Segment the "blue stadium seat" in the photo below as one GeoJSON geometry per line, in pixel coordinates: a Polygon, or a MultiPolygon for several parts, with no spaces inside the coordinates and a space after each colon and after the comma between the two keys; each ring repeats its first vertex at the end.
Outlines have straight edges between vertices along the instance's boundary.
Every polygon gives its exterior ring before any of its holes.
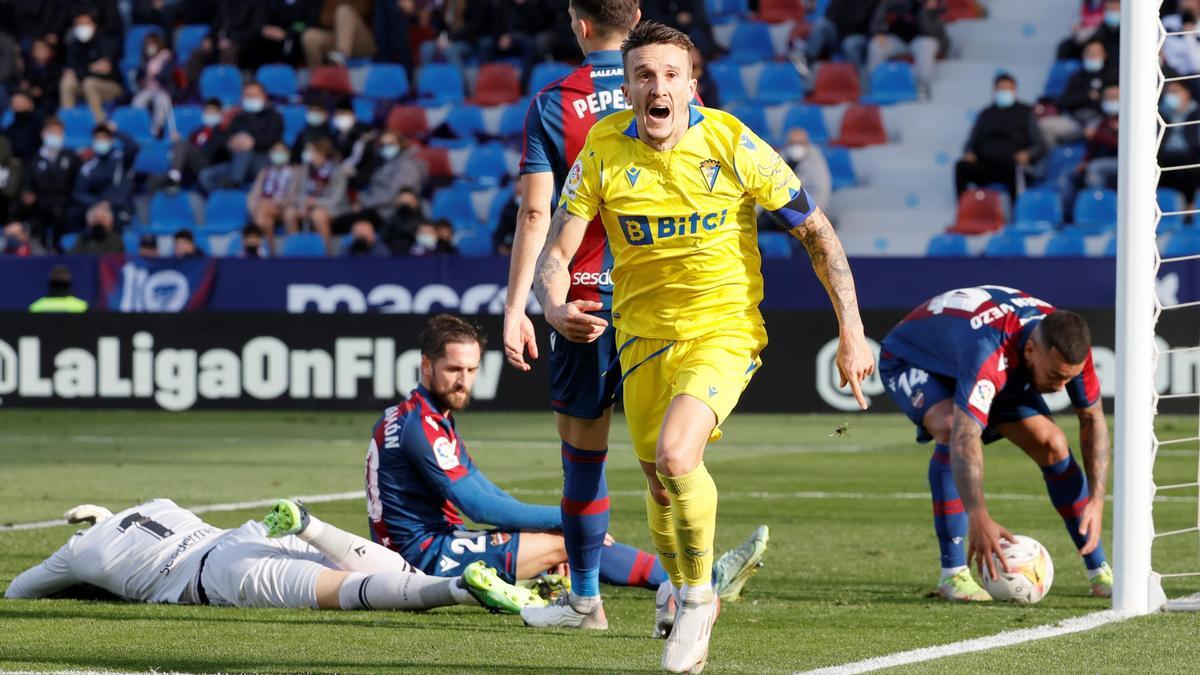
{"type": "Polygon", "coordinates": [[[1179,230],[1174,233],[1164,247],[1162,254],[1164,258],[1170,258],[1186,256],[1200,255],[1200,230],[1193,227],[1179,230]]]}
{"type": "Polygon", "coordinates": [[[496,185],[503,181],[508,175],[508,162],[503,145],[492,143],[478,145],[470,154],[467,160],[464,172],[465,177],[481,185],[496,185]]]}
{"type": "Polygon", "coordinates": [[[970,255],[968,249],[966,236],[962,235],[949,233],[945,233],[934,236],[930,239],[926,255],[929,257],[965,257],[970,255]]]}
{"type": "Polygon", "coordinates": [[[513,190],[510,188],[502,188],[496,190],[488,207],[487,212],[487,219],[485,222],[486,229],[494,232],[500,224],[501,213],[513,195],[513,190]]]}
{"type": "Polygon", "coordinates": [[[1103,256],[1108,257],[1116,257],[1118,245],[1118,237],[1114,232],[1114,235],[1108,239],[1105,245],[1103,256]]]}
{"type": "Polygon", "coordinates": [[[710,17],[713,22],[722,22],[728,19],[746,15],[749,11],[747,0],[706,0],[706,6],[710,17]]]}
{"type": "Polygon", "coordinates": [[[1112,190],[1081,190],[1076,197],[1073,212],[1075,225],[1081,228],[1088,234],[1096,234],[1115,229],[1117,218],[1117,193],[1112,190]]]}
{"type": "Polygon", "coordinates": [[[498,135],[504,138],[518,138],[523,134],[525,117],[528,110],[529,104],[528,99],[523,99],[516,103],[506,106],[501,116],[498,132],[498,135]]]}
{"type": "Polygon", "coordinates": [[[360,122],[374,126],[376,116],[378,109],[378,100],[364,96],[354,96],[351,100],[351,105],[356,119],[360,122]]]}
{"type": "Polygon", "coordinates": [[[869,94],[861,98],[861,102],[879,105],[888,105],[901,102],[915,101],[919,98],[916,79],[912,66],[906,62],[900,61],[889,61],[879,64],[871,73],[869,79],[869,94]]]}
{"type": "Polygon", "coordinates": [[[122,241],[125,253],[128,255],[136,255],[139,247],[140,239],[139,235],[137,233],[127,231],[122,234],[122,241]]]}
{"type": "Polygon", "coordinates": [[[1061,95],[1069,79],[1074,73],[1079,71],[1081,66],[1080,61],[1076,60],[1058,60],[1051,67],[1044,87],[1043,96],[1056,99],[1061,95]]]}
{"type": "MultiPolygon", "coordinates": [[[[786,103],[801,100],[805,92],[805,83],[796,69],[790,62],[772,62],[764,64],[760,72],[754,100],[764,105],[786,103]]],[[[727,105],[723,99],[722,104],[727,105]]]]}
{"type": "Polygon", "coordinates": [[[718,91],[720,102],[726,106],[737,103],[748,101],[750,97],[745,87],[741,73],[741,64],[727,59],[708,63],[707,70],[718,91]]]}
{"type": "Polygon", "coordinates": [[[1037,234],[1052,231],[1058,228],[1063,220],[1061,197],[1057,192],[1052,190],[1035,188],[1026,190],[1018,196],[1015,208],[1014,222],[1008,229],[1025,234],[1037,234]]]}
{"type": "Polygon", "coordinates": [[[836,146],[822,146],[822,150],[825,156],[831,172],[832,186],[834,190],[857,185],[857,177],[853,165],[852,156],[849,149],[836,146]]]}
{"type": "Polygon", "coordinates": [[[433,219],[446,219],[455,224],[456,228],[465,229],[480,229],[480,224],[477,219],[469,187],[463,184],[457,184],[438,190],[434,193],[431,205],[431,215],[433,219]]]}
{"type": "Polygon", "coordinates": [[[775,54],[768,24],[756,21],[741,21],[734,28],[730,39],[729,58],[740,63],[754,63],[773,59],[775,54]]]}
{"type": "Polygon", "coordinates": [[[248,216],[246,209],[247,193],[240,190],[216,190],[209,195],[206,205],[204,229],[211,233],[226,233],[239,230],[246,224],[248,216]]]}
{"type": "Polygon", "coordinates": [[[283,135],[283,141],[290,146],[298,135],[306,125],[306,110],[305,106],[297,104],[287,104],[276,107],[283,119],[284,124],[283,135]]]}
{"type": "Polygon", "coordinates": [[[1082,144],[1061,144],[1054,148],[1045,162],[1044,177],[1041,185],[1053,189],[1059,189],[1064,180],[1069,180],[1074,174],[1075,169],[1083,158],[1084,148],[1082,144]]]}
{"type": "Polygon", "coordinates": [[[289,235],[283,239],[280,248],[280,257],[325,257],[327,253],[324,241],[319,234],[311,232],[300,232],[289,235]]]}
{"type": "Polygon", "coordinates": [[[65,145],[68,149],[76,149],[87,146],[92,142],[92,131],[95,125],[95,120],[90,109],[84,106],[78,106],[74,108],[60,108],[57,114],[64,125],[65,145]]]}
{"type": "Polygon", "coordinates": [[[458,66],[448,63],[432,63],[421,66],[417,78],[417,93],[423,105],[440,105],[450,103],[461,103],[464,98],[464,76],[462,71],[458,66]]]}
{"type": "Polygon", "coordinates": [[[386,63],[376,63],[368,66],[361,95],[377,99],[394,101],[403,98],[409,94],[410,86],[406,70],[398,64],[386,63]]]}
{"type": "Polygon", "coordinates": [[[0,129],[6,129],[11,125],[14,120],[14,113],[11,108],[8,108],[1,113],[0,114],[0,129]]]}
{"type": "Polygon", "coordinates": [[[829,137],[822,110],[819,106],[800,103],[790,106],[786,111],[783,123],[783,132],[785,136],[788,130],[795,128],[802,128],[807,131],[811,142],[818,143],[826,143],[829,137]]]}
{"type": "Polygon", "coordinates": [[[991,237],[985,246],[984,255],[988,257],[1025,257],[1027,253],[1024,237],[1020,233],[1010,232],[1002,232],[991,237]]]}
{"type": "Polygon", "coordinates": [[[1081,257],[1086,255],[1086,244],[1083,234],[1073,228],[1054,235],[1047,243],[1044,253],[1046,257],[1081,257]]]}
{"type": "Polygon", "coordinates": [[[151,24],[135,24],[127,27],[125,32],[124,51],[120,64],[121,71],[136,70],[142,61],[143,45],[146,35],[155,34],[163,38],[163,30],[160,26],[151,24]]]}
{"type": "Polygon", "coordinates": [[[187,228],[191,229],[196,227],[195,217],[192,208],[189,193],[181,190],[176,192],[162,191],[155,193],[150,202],[148,231],[159,234],[171,234],[181,229],[187,228]]]}
{"type": "Polygon", "coordinates": [[[146,139],[139,142],[139,151],[134,161],[133,168],[135,173],[155,175],[166,173],[170,168],[171,139],[146,139]]]}
{"type": "Polygon", "coordinates": [[[59,245],[62,250],[69,253],[75,246],[80,238],[80,232],[70,232],[62,235],[59,241],[59,245]]]}
{"type": "Polygon", "coordinates": [[[201,106],[192,104],[183,104],[173,107],[175,128],[182,138],[187,138],[192,133],[202,126],[203,111],[201,106]]]}
{"type": "Polygon", "coordinates": [[[200,75],[199,84],[202,99],[217,98],[225,105],[232,106],[240,103],[242,84],[242,78],[236,66],[225,64],[213,64],[205,67],[200,75]]]}
{"type": "Polygon", "coordinates": [[[456,244],[460,255],[466,257],[485,257],[494,254],[491,237],[481,232],[468,232],[459,237],[456,244]]]}
{"type": "Polygon", "coordinates": [[[153,138],[151,118],[148,111],[144,108],[125,106],[119,106],[111,113],[111,121],[116,125],[118,129],[128,134],[141,144],[153,138]]]}
{"type": "Polygon", "coordinates": [[[529,77],[527,93],[532,96],[552,82],[569,74],[574,69],[571,65],[559,62],[541,62],[534,66],[529,77]]]}
{"type": "Polygon", "coordinates": [[[764,258],[791,258],[793,254],[790,241],[792,237],[781,232],[767,231],[760,231],[758,234],[758,246],[764,258]]]}
{"type": "Polygon", "coordinates": [[[176,61],[181,64],[186,63],[192,51],[199,47],[203,40],[208,34],[211,27],[207,24],[184,25],[178,29],[175,39],[175,47],[176,61]]]}
{"type": "Polygon", "coordinates": [[[746,104],[735,104],[723,106],[729,113],[735,116],[765,141],[770,144],[775,145],[773,135],[770,129],[765,112],[761,106],[746,104]]]}
{"type": "MultiPolygon", "coordinates": [[[[1185,207],[1184,200],[1182,194],[1170,188],[1159,187],[1157,191],[1157,202],[1161,211],[1165,213],[1182,211],[1185,207]]],[[[1184,225],[1184,217],[1180,215],[1163,215],[1158,225],[1158,233],[1165,233],[1178,229],[1184,225]]]]}
{"type": "Polygon", "coordinates": [[[277,63],[262,65],[256,72],[256,79],[263,87],[268,95],[277,99],[289,100],[297,94],[298,89],[297,76],[296,72],[290,65],[277,63]]]}
{"type": "Polygon", "coordinates": [[[478,106],[465,104],[452,107],[445,120],[446,124],[457,138],[473,139],[478,136],[484,134],[485,130],[484,120],[481,110],[478,106]]]}

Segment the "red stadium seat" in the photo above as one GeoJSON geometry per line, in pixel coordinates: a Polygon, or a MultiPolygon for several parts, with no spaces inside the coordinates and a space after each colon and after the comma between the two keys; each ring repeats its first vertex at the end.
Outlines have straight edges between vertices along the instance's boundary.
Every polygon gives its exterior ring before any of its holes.
{"type": "Polygon", "coordinates": [[[312,71],[309,84],[310,89],[345,95],[353,95],[353,88],[348,69],[341,66],[321,66],[312,71]]]}
{"type": "Polygon", "coordinates": [[[843,63],[826,62],[820,64],[817,69],[812,92],[808,99],[809,103],[824,104],[835,104],[845,102],[858,101],[861,92],[858,72],[856,67],[850,63],[843,63]]]}
{"type": "Polygon", "coordinates": [[[401,134],[409,138],[422,137],[428,133],[428,123],[425,109],[419,106],[394,106],[387,115],[386,128],[390,131],[401,134]]]}
{"type": "Polygon", "coordinates": [[[806,17],[803,0],[760,0],[759,13],[759,20],[769,23],[781,23],[789,21],[795,21],[803,23],[806,17]]]}
{"type": "Polygon", "coordinates": [[[482,106],[489,106],[513,103],[517,101],[521,96],[520,75],[516,68],[506,63],[486,63],[479,69],[474,96],[471,103],[482,106]]]}
{"type": "Polygon", "coordinates": [[[417,153],[417,159],[426,164],[430,178],[438,178],[447,179],[454,178],[455,174],[451,164],[449,151],[445,148],[423,147],[417,153]]]}
{"type": "Polygon", "coordinates": [[[984,17],[984,12],[976,0],[948,0],[946,10],[943,15],[943,21],[948,22],[955,21],[961,19],[972,19],[984,17]]]}
{"type": "Polygon", "coordinates": [[[886,144],[888,140],[879,107],[875,105],[851,105],[845,110],[842,119],[839,137],[833,140],[833,144],[845,147],[858,148],[873,145],[886,144]]]}
{"type": "Polygon", "coordinates": [[[965,191],[959,199],[955,222],[947,231],[952,233],[967,234],[982,234],[1000,230],[1006,221],[1005,212],[1004,197],[996,191],[979,189],[965,191]]]}

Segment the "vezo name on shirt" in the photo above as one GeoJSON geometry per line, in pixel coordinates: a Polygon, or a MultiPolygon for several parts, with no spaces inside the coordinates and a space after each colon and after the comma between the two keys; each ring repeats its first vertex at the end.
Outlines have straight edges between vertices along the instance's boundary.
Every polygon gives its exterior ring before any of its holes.
{"type": "Polygon", "coordinates": [[[977,329],[992,323],[1013,312],[1019,307],[1032,307],[1049,306],[1049,303],[1033,297],[1024,298],[1020,297],[1013,297],[1010,301],[986,309],[972,316],[970,322],[973,329],[977,329]]]}
{"type": "Polygon", "coordinates": [[[575,100],[571,103],[577,115],[581,120],[588,112],[595,114],[610,108],[627,109],[631,108],[620,89],[596,91],[584,98],[575,100]]]}
{"type": "Polygon", "coordinates": [[[727,216],[728,208],[720,211],[705,214],[695,213],[683,216],[660,216],[622,215],[618,216],[618,222],[628,242],[632,245],[649,245],[658,240],[697,233],[701,231],[712,231],[724,224],[727,216]]]}

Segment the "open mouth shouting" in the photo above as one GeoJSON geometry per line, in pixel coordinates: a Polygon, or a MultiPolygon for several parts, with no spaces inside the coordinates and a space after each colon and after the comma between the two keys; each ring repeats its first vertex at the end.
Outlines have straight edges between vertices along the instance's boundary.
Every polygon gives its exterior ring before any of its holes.
{"type": "Polygon", "coordinates": [[[647,110],[649,117],[659,120],[666,120],[670,118],[671,110],[669,106],[665,104],[652,104],[647,110]]]}

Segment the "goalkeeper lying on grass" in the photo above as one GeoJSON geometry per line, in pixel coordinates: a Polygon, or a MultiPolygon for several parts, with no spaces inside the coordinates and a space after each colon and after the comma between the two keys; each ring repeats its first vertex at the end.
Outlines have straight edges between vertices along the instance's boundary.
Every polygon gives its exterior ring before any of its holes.
{"type": "Polygon", "coordinates": [[[315,518],[301,504],[281,499],[263,522],[251,521],[228,531],[210,525],[168,499],[156,499],[113,514],[107,508],[91,505],[76,506],[64,515],[69,523],[89,522],[92,526],[76,533],[52,556],[15,578],[4,593],[7,598],[38,598],[54,595],[80,583],[95,586],[128,601],[182,604],[362,610],[421,610],[450,605],[480,605],[492,611],[515,614],[528,604],[544,605],[546,601],[530,591],[507,584],[481,562],[465,567],[460,577],[444,578],[425,575],[408,564],[399,554],[315,518]]]}

